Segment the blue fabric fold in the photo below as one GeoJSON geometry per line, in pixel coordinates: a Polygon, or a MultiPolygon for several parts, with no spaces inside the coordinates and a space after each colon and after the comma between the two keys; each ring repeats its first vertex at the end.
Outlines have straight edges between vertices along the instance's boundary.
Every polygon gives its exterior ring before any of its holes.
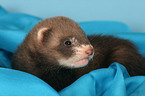
{"type": "Polygon", "coordinates": [[[110,68],[99,69],[91,72],[83,76],[71,85],[61,91],[60,92],[60,96],[144,96],[145,94],[145,86],[141,86],[145,84],[145,77],[143,76],[130,77],[124,66],[121,65],[117,63],[113,63],[113,64],[108,67],[110,68]],[[133,95],[136,94],[138,95],[133,95]],[[139,89],[141,90],[138,90],[139,89]]]}
{"type": "MultiPolygon", "coordinates": [[[[130,77],[125,67],[120,64],[116,63],[110,64],[109,68],[105,68],[92,71],[89,73],[81,77],[72,84],[59,92],[57,92],[50,86],[40,79],[28,73],[23,72],[11,69],[11,62],[10,62],[13,54],[24,39],[25,37],[28,33],[35,25],[38,22],[43,19],[37,17],[19,13],[9,13],[1,7],[0,8],[0,67],[0,96],[145,96],[145,78],[144,76],[140,76],[130,77]]],[[[126,25],[120,22],[108,21],[92,21],[90,22],[81,22],[79,23],[82,28],[86,33],[88,35],[96,34],[109,35],[113,35],[117,37],[131,40],[139,49],[139,52],[145,56],[145,33],[137,33],[131,32],[130,28],[126,25]]]]}
{"type": "Polygon", "coordinates": [[[4,15],[8,14],[8,12],[0,6],[0,17],[4,16],[4,15]]]}
{"type": "Polygon", "coordinates": [[[30,74],[23,72],[19,71],[6,68],[0,68],[0,96],[59,96],[59,94],[51,87],[43,81],[36,77],[30,74]]]}
{"type": "Polygon", "coordinates": [[[121,32],[131,32],[131,29],[125,24],[121,22],[113,21],[90,21],[86,22],[79,22],[79,23],[81,27],[85,32],[85,33],[89,35],[94,34],[96,34],[96,32],[99,33],[106,33],[111,32],[115,33],[118,32],[116,33],[121,32]]]}

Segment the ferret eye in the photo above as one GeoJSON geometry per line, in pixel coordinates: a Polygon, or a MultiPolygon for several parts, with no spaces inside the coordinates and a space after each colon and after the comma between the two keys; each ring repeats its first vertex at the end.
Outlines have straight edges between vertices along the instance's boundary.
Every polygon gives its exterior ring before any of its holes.
{"type": "Polygon", "coordinates": [[[72,44],[72,42],[70,41],[65,41],[64,44],[66,46],[71,46],[72,44]]]}

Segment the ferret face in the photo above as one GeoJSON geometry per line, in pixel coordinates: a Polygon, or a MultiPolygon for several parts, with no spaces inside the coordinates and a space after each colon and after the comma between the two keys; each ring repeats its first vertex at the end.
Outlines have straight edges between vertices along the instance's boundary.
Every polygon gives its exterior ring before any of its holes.
{"type": "Polygon", "coordinates": [[[94,50],[92,46],[88,40],[85,34],[78,24],[73,21],[72,20],[65,17],[59,16],[60,17],[56,17],[46,20],[42,21],[37,25],[37,39],[39,47],[40,50],[44,50],[43,54],[50,60],[49,57],[54,58],[56,59],[52,59],[57,61],[59,65],[66,67],[73,68],[77,68],[82,67],[88,64],[89,60],[92,59],[92,58],[94,54],[94,50]],[[40,26],[42,27],[39,27],[40,26]]]}
{"type": "Polygon", "coordinates": [[[90,43],[86,44],[81,43],[74,37],[68,37],[70,38],[60,40],[60,42],[58,46],[57,45],[56,49],[59,53],[61,57],[62,58],[58,58],[58,61],[60,65],[72,68],[77,68],[82,67],[88,64],[89,60],[92,59],[92,58],[94,54],[93,48],[90,43]]]}

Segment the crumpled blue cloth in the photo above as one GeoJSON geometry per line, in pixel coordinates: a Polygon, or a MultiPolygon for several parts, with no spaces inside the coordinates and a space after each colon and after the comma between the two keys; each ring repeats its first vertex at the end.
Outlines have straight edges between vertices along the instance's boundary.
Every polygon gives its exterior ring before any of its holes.
{"type": "Polygon", "coordinates": [[[60,95],[63,96],[145,96],[145,77],[141,76],[135,77],[130,77],[128,73],[125,68],[121,65],[117,63],[113,63],[109,68],[96,70],[89,73],[83,76],[74,83],[65,89],[61,91],[60,90],[60,95]]]}
{"type": "MultiPolygon", "coordinates": [[[[92,71],[89,73],[83,76],[77,80],[71,85],[64,89],[59,92],[57,92],[50,86],[46,83],[40,79],[28,73],[23,72],[11,69],[11,66],[10,61],[14,52],[17,48],[17,47],[23,40],[28,33],[34,26],[38,21],[42,20],[41,18],[19,13],[9,13],[6,11],[1,7],[0,8],[0,67],[0,96],[145,96],[145,78],[144,76],[140,76],[130,77],[125,67],[120,64],[116,63],[110,64],[109,68],[105,68],[92,71]]],[[[112,35],[122,38],[131,40],[139,49],[139,52],[145,56],[145,33],[133,33],[128,26],[124,24],[119,22],[107,21],[98,21],[94,21],[90,22],[80,22],[79,24],[88,35],[93,34],[112,35]]]]}

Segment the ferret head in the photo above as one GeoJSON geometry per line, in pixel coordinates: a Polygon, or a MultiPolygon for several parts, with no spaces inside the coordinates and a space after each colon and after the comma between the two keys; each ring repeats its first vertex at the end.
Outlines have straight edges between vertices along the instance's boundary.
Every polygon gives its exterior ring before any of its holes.
{"type": "Polygon", "coordinates": [[[36,37],[35,40],[37,43],[37,51],[44,54],[48,59],[49,61],[51,57],[52,59],[51,60],[55,60],[59,65],[70,68],[77,68],[82,67],[88,64],[89,60],[93,57],[94,53],[93,47],[92,46],[88,40],[85,34],[79,25],[72,20],[66,17],[58,16],[56,17],[50,18],[39,22],[32,30],[32,32],[30,32],[30,34],[34,32],[36,37]]]}

